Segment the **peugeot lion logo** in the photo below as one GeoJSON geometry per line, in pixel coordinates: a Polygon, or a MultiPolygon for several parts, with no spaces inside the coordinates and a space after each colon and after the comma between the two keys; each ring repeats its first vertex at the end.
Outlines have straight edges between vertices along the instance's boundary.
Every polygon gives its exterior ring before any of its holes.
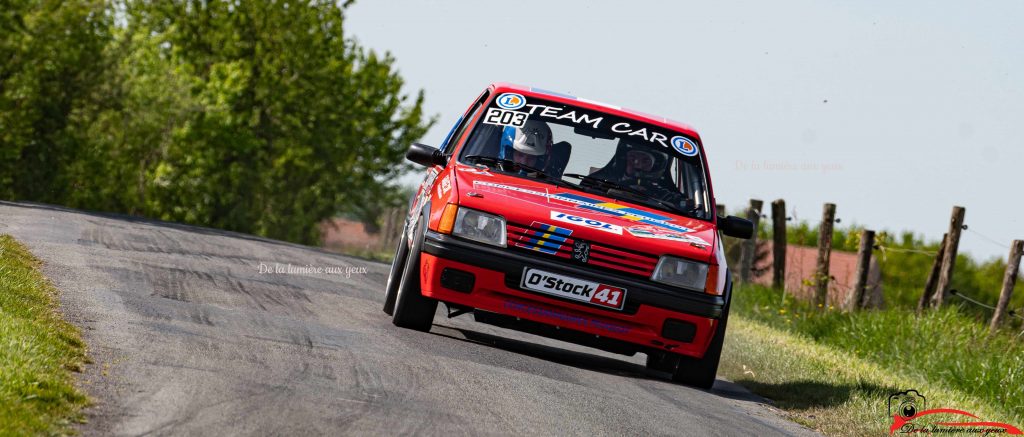
{"type": "Polygon", "coordinates": [[[583,263],[587,263],[589,258],[589,252],[590,248],[589,244],[584,241],[578,240],[573,243],[573,258],[577,261],[583,263]]]}

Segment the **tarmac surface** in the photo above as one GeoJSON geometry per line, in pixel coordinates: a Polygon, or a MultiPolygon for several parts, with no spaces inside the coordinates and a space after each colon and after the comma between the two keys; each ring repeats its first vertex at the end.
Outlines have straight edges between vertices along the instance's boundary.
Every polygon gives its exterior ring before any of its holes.
{"type": "Polygon", "coordinates": [[[666,374],[646,370],[642,354],[626,357],[473,322],[471,315],[448,319],[442,304],[429,334],[396,328],[381,310],[384,285],[389,266],[308,247],[224,231],[34,204],[0,202],[0,233],[12,234],[44,262],[44,272],[61,291],[62,312],[83,331],[93,362],[78,380],[95,402],[79,430],[84,435],[490,435],[818,435],[786,418],[740,386],[719,379],[710,392],[673,384],[666,374]],[[314,269],[288,273],[287,265],[314,269]]]}

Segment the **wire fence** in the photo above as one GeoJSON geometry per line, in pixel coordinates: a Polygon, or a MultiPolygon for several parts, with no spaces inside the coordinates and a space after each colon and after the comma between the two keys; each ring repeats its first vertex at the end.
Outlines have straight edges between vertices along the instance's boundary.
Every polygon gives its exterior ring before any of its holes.
{"type": "MultiPolygon", "coordinates": [[[[910,242],[901,242],[897,240],[890,240],[884,230],[880,238],[871,248],[878,251],[880,264],[886,263],[890,254],[899,254],[922,255],[937,260],[940,255],[946,251],[945,243],[939,244],[937,248],[934,244],[928,244],[914,236],[910,242]]],[[[961,221],[959,242],[965,239],[977,241],[983,241],[988,244],[1009,250],[1012,245],[1002,243],[997,239],[976,230],[967,224],[962,222],[963,214],[962,209],[959,216],[961,221]]],[[[956,290],[950,290],[948,292],[967,304],[980,307],[990,311],[997,311],[995,307],[956,290]]],[[[798,229],[800,241],[806,240],[805,235],[808,231],[816,233],[820,231],[801,223],[802,227],[798,229]]],[[[796,207],[788,212],[782,212],[786,222],[794,221],[799,223],[796,207]]],[[[1018,309],[1007,311],[1008,316],[1024,321],[1024,307],[1018,309]]],[[[842,284],[833,277],[830,282],[832,285],[845,289],[853,288],[850,284],[842,284]]],[[[771,220],[769,216],[761,211],[756,211],[762,219],[771,220]]],[[[937,270],[933,264],[929,281],[933,280],[937,270]]],[[[839,219],[826,214],[825,220],[831,219],[835,223],[840,223],[839,219]]],[[[843,240],[843,247],[849,247],[849,240],[843,240]]],[[[977,292],[990,297],[984,289],[977,292]]],[[[954,212],[954,221],[958,213],[955,207],[954,212]]],[[[787,295],[783,293],[783,303],[787,295]]],[[[1024,336],[1023,330],[1018,337],[1024,336]]],[[[818,246],[822,244],[819,237],[818,246]]],[[[884,265],[878,265],[884,270],[884,265]]],[[[864,228],[854,225],[855,228],[864,228]]],[[[1015,256],[1011,252],[1011,258],[1015,256]]],[[[772,238],[770,233],[768,238],[772,238]]]]}
{"type": "MultiPolygon", "coordinates": [[[[938,253],[926,250],[902,248],[886,246],[879,244],[874,246],[874,249],[878,249],[882,252],[883,258],[886,254],[886,252],[901,253],[911,253],[925,255],[934,257],[938,253]]],[[[963,229],[986,242],[1005,249],[1009,249],[1010,246],[1000,243],[995,239],[978,232],[972,228],[965,224],[963,225],[963,229]]]]}
{"type": "MultiPolygon", "coordinates": [[[[971,298],[956,290],[952,289],[950,293],[966,302],[994,311],[996,310],[996,308],[971,298]]],[[[1019,313],[1024,312],[1024,308],[1007,311],[1009,316],[1024,320],[1024,318],[1019,313]]],[[[1018,335],[1017,333],[1016,338],[1024,337],[1024,329],[1018,335]]]]}
{"type": "MultiPolygon", "coordinates": [[[[974,299],[970,297],[955,289],[951,289],[950,294],[955,296],[969,303],[994,311],[996,310],[996,307],[989,305],[974,299]]],[[[1021,310],[1008,310],[1008,315],[1019,319],[1024,320],[1024,318],[1019,314],[1021,310]]]]}
{"type": "Polygon", "coordinates": [[[965,225],[964,227],[968,232],[973,234],[979,237],[987,242],[995,245],[1005,249],[1009,249],[1009,246],[998,242],[997,240],[980,233],[976,231],[972,228],[965,225]]]}
{"type": "Polygon", "coordinates": [[[880,250],[884,261],[887,254],[887,252],[900,253],[909,253],[927,255],[933,257],[935,257],[938,253],[922,250],[891,247],[882,245],[875,245],[873,248],[880,250]]]}

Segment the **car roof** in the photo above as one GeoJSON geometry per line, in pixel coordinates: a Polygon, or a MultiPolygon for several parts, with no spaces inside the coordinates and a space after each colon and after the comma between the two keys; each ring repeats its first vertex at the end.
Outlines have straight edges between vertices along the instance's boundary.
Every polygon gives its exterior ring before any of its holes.
{"type": "Polygon", "coordinates": [[[634,119],[667,128],[679,131],[700,141],[700,137],[695,128],[683,123],[659,116],[649,114],[617,106],[574,96],[569,94],[516,84],[500,82],[490,84],[490,88],[496,92],[515,92],[568,104],[582,106],[616,115],[634,119]]]}

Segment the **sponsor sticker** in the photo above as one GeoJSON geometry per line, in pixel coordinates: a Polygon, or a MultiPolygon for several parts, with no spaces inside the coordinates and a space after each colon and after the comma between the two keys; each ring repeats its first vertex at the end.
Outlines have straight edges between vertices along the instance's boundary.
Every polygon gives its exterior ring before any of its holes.
{"type": "Polygon", "coordinates": [[[598,129],[604,119],[603,115],[598,116],[599,113],[588,113],[581,110],[570,110],[564,113],[565,107],[550,106],[538,104],[529,104],[527,107],[531,116],[535,116],[554,119],[555,120],[567,120],[575,124],[584,125],[598,129]]]}
{"type": "Polygon", "coordinates": [[[526,98],[520,94],[514,93],[504,93],[496,98],[496,103],[500,108],[508,110],[515,110],[521,108],[526,105],[526,98]]]}
{"type": "Polygon", "coordinates": [[[622,227],[620,226],[594,219],[574,215],[555,211],[550,211],[550,218],[553,220],[569,223],[610,233],[620,235],[622,234],[622,227]]]}
{"type": "Polygon", "coordinates": [[[573,205],[577,208],[613,216],[643,224],[656,226],[683,233],[692,232],[691,229],[671,222],[673,217],[667,216],[636,208],[630,207],[612,202],[607,202],[574,193],[568,193],[554,194],[516,186],[484,181],[474,181],[474,186],[478,185],[495,189],[511,191],[542,197],[550,201],[558,201],[573,205]]]}
{"type": "MultiPolygon", "coordinates": [[[[604,134],[610,134],[617,137],[646,142],[653,145],[676,150],[689,158],[699,153],[694,142],[683,136],[676,135],[674,131],[661,128],[641,122],[629,120],[622,117],[591,109],[557,104],[534,98],[528,104],[521,94],[503,93],[495,101],[496,110],[521,111],[532,119],[553,120],[562,123],[571,123],[582,128],[597,130],[604,134]]],[[[498,114],[487,123],[509,126],[513,125],[511,115],[505,115],[506,119],[503,123],[498,114]]],[[[609,108],[622,109],[610,105],[595,103],[609,108]]],[[[594,102],[581,99],[577,99],[581,101],[594,102]]]]}
{"type": "Polygon", "coordinates": [[[674,136],[671,140],[672,147],[677,151],[685,156],[696,156],[698,153],[698,149],[695,143],[689,139],[685,137],[681,136],[674,136]]]}
{"type": "Polygon", "coordinates": [[[520,286],[525,289],[609,308],[622,309],[626,295],[626,289],[596,282],[585,280],[526,267],[523,273],[520,286]]]}
{"type": "Polygon", "coordinates": [[[531,227],[541,229],[540,231],[531,229],[526,232],[527,236],[520,236],[514,246],[528,249],[554,255],[558,255],[563,245],[572,233],[572,229],[567,229],[543,223],[537,221],[533,221],[531,227]]]}
{"type": "Polygon", "coordinates": [[[629,122],[620,122],[611,126],[611,130],[616,133],[626,134],[626,136],[638,136],[649,142],[659,144],[664,147],[666,147],[665,140],[669,138],[662,133],[651,131],[650,133],[646,127],[637,128],[633,127],[629,122]]]}
{"type": "Polygon", "coordinates": [[[437,194],[439,199],[442,199],[444,195],[450,191],[452,182],[451,183],[452,174],[450,174],[443,179],[439,185],[437,194]]]}
{"type": "Polygon", "coordinates": [[[488,167],[478,167],[466,165],[459,165],[459,170],[468,173],[474,174],[476,175],[491,176],[488,167]]]}
{"type": "Polygon", "coordinates": [[[709,247],[709,243],[701,238],[694,236],[662,229],[655,226],[637,226],[626,229],[631,235],[642,238],[648,238],[661,239],[686,243],[702,248],[709,247]]]}
{"type": "Polygon", "coordinates": [[[524,127],[528,117],[528,113],[509,110],[504,110],[496,108],[490,108],[485,115],[483,121],[485,123],[494,125],[509,126],[519,128],[524,127]]]}

